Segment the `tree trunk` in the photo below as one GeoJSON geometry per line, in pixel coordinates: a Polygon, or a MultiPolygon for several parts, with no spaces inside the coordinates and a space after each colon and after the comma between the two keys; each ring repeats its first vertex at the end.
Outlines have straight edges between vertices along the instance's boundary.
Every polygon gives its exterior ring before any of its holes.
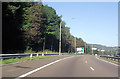
{"type": "Polygon", "coordinates": [[[44,38],[43,49],[43,53],[45,49],[45,36],[44,38]]]}

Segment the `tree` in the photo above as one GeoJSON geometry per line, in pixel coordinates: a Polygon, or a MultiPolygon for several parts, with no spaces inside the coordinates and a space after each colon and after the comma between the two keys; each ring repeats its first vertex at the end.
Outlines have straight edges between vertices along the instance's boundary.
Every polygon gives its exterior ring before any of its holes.
{"type": "Polygon", "coordinates": [[[46,24],[45,26],[46,20],[46,16],[44,14],[43,7],[42,3],[35,3],[30,7],[28,7],[24,8],[25,13],[24,16],[24,25],[23,26],[24,34],[26,45],[27,46],[31,48],[31,46],[34,50],[39,48],[36,47],[38,46],[36,45],[43,45],[41,44],[43,41],[45,36],[46,24]]]}
{"type": "MultiPolygon", "coordinates": [[[[75,38],[74,36],[70,34],[70,28],[65,26],[66,24],[65,22],[61,20],[61,17],[63,16],[58,16],[55,9],[46,5],[43,5],[42,2],[38,3],[39,2],[27,2],[29,3],[21,2],[18,3],[16,2],[11,3],[7,2],[8,3],[3,3],[3,8],[2,6],[3,11],[2,15],[3,15],[3,51],[10,50],[23,50],[32,48],[32,50],[39,51],[43,50],[48,49],[52,51],[58,51],[59,45],[59,38],[60,22],[62,22],[62,52],[74,52],[74,42],[75,44],[74,38],[75,38]]],[[[85,43],[81,38],[77,38],[76,40],[77,44],[77,48],[78,47],[84,46],[84,42],[85,43]]]]}
{"type": "Polygon", "coordinates": [[[87,45],[86,50],[86,54],[92,54],[92,50],[90,46],[87,45]]]}
{"type": "MultiPolygon", "coordinates": [[[[28,4],[29,3],[24,3],[18,2],[20,3],[12,2],[3,2],[2,5],[2,49],[3,47],[2,51],[5,53],[8,51],[19,50],[23,50],[24,48],[23,38],[22,36],[23,34],[21,30],[22,25],[24,20],[23,19],[23,15],[22,17],[23,13],[23,8],[27,6],[28,4]]],[[[13,51],[12,53],[14,53],[13,51]]]]}
{"type": "Polygon", "coordinates": [[[61,16],[59,16],[57,15],[55,10],[53,8],[46,5],[43,7],[45,15],[47,16],[46,25],[45,37],[46,39],[45,38],[46,42],[46,47],[45,48],[47,49],[54,50],[58,51],[58,47],[59,35],[59,25],[61,20],[61,16]]]}

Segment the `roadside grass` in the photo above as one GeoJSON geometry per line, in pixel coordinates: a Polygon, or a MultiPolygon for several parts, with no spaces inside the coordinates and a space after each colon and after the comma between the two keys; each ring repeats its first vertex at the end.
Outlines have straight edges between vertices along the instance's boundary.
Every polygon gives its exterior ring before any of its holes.
{"type": "Polygon", "coordinates": [[[25,61],[30,60],[39,59],[48,58],[60,56],[74,56],[72,55],[48,55],[46,56],[37,56],[39,57],[35,56],[34,55],[31,59],[29,56],[27,57],[16,58],[6,59],[2,60],[2,64],[7,64],[12,63],[25,61]]]}
{"type": "MultiPolygon", "coordinates": [[[[0,62],[0,64],[8,64],[13,63],[26,61],[30,60],[39,59],[48,58],[60,56],[78,56],[89,55],[87,54],[68,54],[64,55],[51,55],[41,56],[41,55],[37,57],[38,56],[33,56],[31,59],[29,56],[25,57],[17,58],[5,59],[1,61],[3,62],[0,62]]],[[[40,51],[39,53],[41,53],[40,51]]]]}
{"type": "Polygon", "coordinates": [[[29,60],[31,58],[27,57],[23,57],[21,58],[16,58],[6,59],[2,60],[2,64],[6,64],[13,63],[20,61],[29,60]]]}
{"type": "Polygon", "coordinates": [[[110,62],[117,64],[119,63],[117,59],[115,61],[113,60],[101,57],[98,56],[99,59],[102,59],[107,61],[110,62]]]}
{"type": "Polygon", "coordinates": [[[90,54],[83,54],[86,56],[93,56],[90,54]]]}

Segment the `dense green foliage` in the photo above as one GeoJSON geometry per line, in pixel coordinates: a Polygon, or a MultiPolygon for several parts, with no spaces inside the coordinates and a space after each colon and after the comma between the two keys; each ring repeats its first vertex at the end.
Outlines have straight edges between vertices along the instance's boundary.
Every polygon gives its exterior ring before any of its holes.
{"type": "MultiPolygon", "coordinates": [[[[18,2],[20,3],[14,2],[6,2],[2,3],[2,10],[3,30],[3,53],[11,53],[6,51],[20,50],[20,51],[22,50],[23,52],[27,50],[40,51],[49,50],[58,52],[59,50],[59,32],[60,22],[63,22],[61,23],[62,31],[62,52],[66,52],[70,53],[71,52],[75,52],[75,43],[74,36],[70,34],[70,28],[65,26],[66,24],[65,22],[61,20],[61,17],[63,16],[58,16],[56,13],[55,9],[46,5],[44,5],[41,3],[32,3],[18,2]]],[[[85,47],[85,42],[80,38],[76,38],[76,47],[85,47]]],[[[89,46],[86,46],[86,53],[90,53],[91,51],[89,46]]],[[[12,52],[15,53],[17,52],[12,52]]]]}
{"type": "Polygon", "coordinates": [[[24,40],[22,35],[23,33],[21,30],[22,25],[23,21],[23,16],[22,18],[23,12],[22,8],[27,6],[27,3],[22,3],[18,2],[20,3],[16,3],[8,2],[10,3],[6,2],[3,2],[2,5],[2,50],[6,52],[7,51],[19,50],[23,50],[24,49],[24,45],[23,40],[24,40]]]}

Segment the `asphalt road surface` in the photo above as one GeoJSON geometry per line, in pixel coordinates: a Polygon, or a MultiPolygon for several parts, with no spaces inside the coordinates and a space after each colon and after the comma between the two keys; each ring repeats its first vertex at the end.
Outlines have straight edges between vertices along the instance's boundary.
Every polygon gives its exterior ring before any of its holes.
{"type": "Polygon", "coordinates": [[[16,77],[16,78],[24,76],[22,77],[118,77],[118,66],[102,61],[98,59],[94,56],[71,56],[69,57],[57,57],[49,58],[34,60],[26,61],[21,63],[6,65],[5,64],[2,68],[2,76],[5,77],[16,77]]]}

